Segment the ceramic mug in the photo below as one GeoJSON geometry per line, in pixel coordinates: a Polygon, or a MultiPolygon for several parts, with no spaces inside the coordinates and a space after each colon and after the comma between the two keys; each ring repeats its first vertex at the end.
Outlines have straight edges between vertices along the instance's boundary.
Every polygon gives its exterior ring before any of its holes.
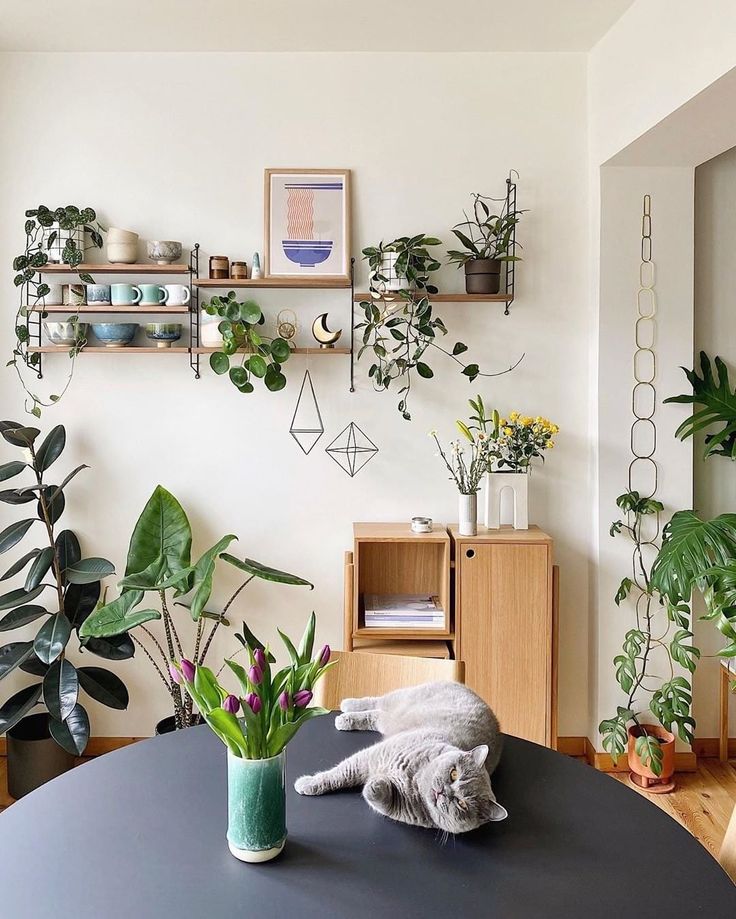
{"type": "Polygon", "coordinates": [[[110,285],[102,284],[86,284],[86,296],[88,304],[106,304],[110,303],[110,298],[111,294],[110,285]]]}
{"type": "Polygon", "coordinates": [[[111,284],[111,303],[114,305],[134,305],[139,303],[142,298],[142,290],[137,286],[127,283],[111,284]]]}
{"type": "Polygon", "coordinates": [[[141,293],[140,301],[142,305],[156,305],[166,303],[166,290],[159,285],[155,284],[140,284],[138,287],[141,293]]]}
{"type": "Polygon", "coordinates": [[[49,291],[42,299],[44,304],[49,306],[54,305],[62,305],[64,301],[64,285],[60,283],[52,283],[48,285],[49,291]]]}
{"type": "Polygon", "coordinates": [[[165,297],[163,301],[167,306],[182,306],[188,304],[191,297],[191,293],[188,286],[180,284],[168,284],[163,286],[165,297]]]}
{"type": "Polygon", "coordinates": [[[85,285],[77,283],[78,284],[66,284],[63,288],[63,303],[66,305],[77,306],[85,304],[85,285]]]}

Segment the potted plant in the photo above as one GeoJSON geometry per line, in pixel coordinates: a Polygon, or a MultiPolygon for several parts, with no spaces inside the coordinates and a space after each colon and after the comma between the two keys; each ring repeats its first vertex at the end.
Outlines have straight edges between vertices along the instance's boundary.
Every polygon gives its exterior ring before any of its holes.
{"type": "Polygon", "coordinates": [[[524,210],[508,210],[508,199],[494,199],[475,192],[472,196],[472,215],[464,214],[466,219],[454,227],[452,231],[463,246],[464,250],[448,250],[449,261],[456,263],[458,268],[464,267],[466,292],[470,294],[495,294],[499,292],[502,263],[521,260],[514,252],[518,242],[513,245],[515,228],[524,210]]]}
{"type": "Polygon", "coordinates": [[[673,789],[675,735],[671,732],[674,725],[681,740],[692,743],[695,722],[691,715],[692,693],[690,680],[674,671],[675,662],[693,674],[701,652],[691,644],[689,611],[686,605],[670,603],[653,583],[646,552],[652,544],[651,533],[658,530],[658,516],[663,509],[662,503],[651,497],[642,496],[636,491],[628,491],[617,498],[617,505],[626,515],[612,524],[610,530],[611,536],[626,535],[633,544],[632,577],[623,577],[614,599],[618,607],[627,600],[633,601],[636,615],[635,625],[626,632],[621,653],[614,658],[616,680],[626,696],[626,704],[618,706],[615,717],[602,720],[599,726],[604,748],[615,761],[627,751],[632,782],[650,791],[665,792],[673,789]],[[649,693],[649,711],[658,723],[646,723],[637,709],[637,698],[640,693],[649,693]],[[655,677],[653,658],[658,657],[657,670],[665,660],[671,675],[652,690],[651,682],[655,677]]]}
{"type": "Polygon", "coordinates": [[[224,536],[194,563],[191,558],[192,530],[184,509],[172,494],[159,485],[154,491],[139,517],[130,540],[125,575],[120,584],[122,591],[117,598],[98,607],[82,623],[80,634],[85,639],[110,639],[127,632],[152,665],[170,697],[173,713],[157,724],[156,733],[162,733],[190,726],[194,721],[190,699],[182,697],[181,688],[171,667],[173,661],[185,657],[200,666],[205,661],[214,636],[221,625],[229,626],[228,611],[244,588],[255,578],[277,583],[313,587],[311,583],[299,577],[271,568],[251,559],[239,559],[225,551],[237,537],[231,534],[224,536]],[[224,605],[221,613],[207,609],[218,559],[244,572],[246,578],[224,605]],[[185,653],[178,625],[173,616],[175,606],[185,608],[194,628],[191,649],[185,653]],[[163,626],[163,641],[145,624],[159,619],[163,626]],[[149,594],[157,595],[160,609],[150,607],[148,599],[149,594]]]}
{"type": "Polygon", "coordinates": [[[476,363],[467,363],[459,357],[469,349],[459,340],[448,350],[439,345],[439,336],[448,334],[442,319],[435,314],[428,295],[437,293],[437,287],[431,283],[431,273],[441,265],[429,252],[430,247],[441,244],[439,240],[421,234],[413,237],[402,237],[390,243],[363,249],[363,256],[369,263],[371,299],[359,302],[365,318],[355,328],[362,329],[362,344],[358,352],[358,360],[368,350],[372,351],[373,362],[369,368],[368,374],[376,391],[388,391],[393,383],[400,383],[398,409],[404,420],[411,420],[409,401],[415,374],[424,379],[431,379],[435,374],[427,360],[433,349],[447,356],[459,366],[463,375],[473,382],[478,376],[493,377],[510,372],[522,361],[524,354],[506,370],[484,374],[476,363]],[[386,273],[385,255],[387,251],[397,254],[393,272],[404,286],[397,288],[392,275],[386,273]]]}
{"type": "MultiPolygon", "coordinates": [[[[83,262],[85,234],[89,236],[92,247],[102,248],[102,227],[98,222],[94,208],[80,208],[73,205],[51,209],[42,204],[25,212],[26,245],[24,251],[13,259],[14,284],[20,293],[20,303],[15,318],[16,343],[9,364],[14,367],[27,396],[26,409],[36,417],[40,417],[42,406],[49,406],[58,402],[69,387],[73,376],[76,356],[86,342],[83,336],[76,336],[69,350],[71,360],[70,369],[65,383],[58,393],[50,395],[46,401],[30,388],[23,375],[21,364],[38,373],[40,353],[30,352],[29,307],[44,305],[51,289],[42,277],[42,271],[47,262],[63,262],[74,270],[83,262]]],[[[78,278],[85,283],[94,283],[93,277],[81,271],[78,278]]],[[[72,311],[69,321],[78,323],[80,313],[72,311]]],[[[41,312],[39,320],[47,315],[41,312]]]]}
{"type": "MultiPolygon", "coordinates": [[[[41,545],[26,552],[11,565],[0,580],[12,579],[27,569],[24,584],[0,596],[0,631],[7,632],[43,620],[33,640],[14,641],[0,648],[0,681],[17,669],[41,679],[13,694],[0,708],[0,732],[7,735],[8,791],[16,799],[73,766],[75,758],[84,752],[90,733],[89,715],[80,700],[81,691],[110,708],[126,709],[129,695],[121,679],[106,668],[74,665],[70,659],[68,646],[74,632],[79,638],[81,627],[99,599],[101,579],[115,572],[111,563],[100,557],[83,557],[78,539],[70,529],[57,532],[57,524],[65,509],[67,485],[86,465],[76,467],[58,485],[47,482],[46,473],[63,452],[67,437],[63,425],[55,426],[38,447],[39,430],[9,420],[0,423],[0,432],[7,443],[23,450],[23,458],[0,464],[0,481],[9,481],[29,471],[32,483],[0,490],[0,502],[14,506],[32,505],[34,513],[5,527],[0,533],[0,555],[16,548],[27,534],[38,532],[41,545]],[[45,708],[41,713],[30,714],[39,703],[45,708]]],[[[134,656],[132,641],[123,633],[112,641],[92,640],[82,641],[82,648],[101,657],[117,661],[134,656]]]]}
{"type": "Polygon", "coordinates": [[[243,642],[248,652],[248,669],[231,659],[224,661],[239,683],[240,693],[231,693],[220,684],[210,669],[184,659],[173,668],[177,678],[194,701],[206,722],[227,747],[228,799],[228,847],[235,857],[246,862],[265,862],[275,857],[283,850],[286,839],[285,786],[285,748],[303,724],[311,718],[327,713],[326,709],[311,706],[314,686],[330,665],[330,649],[326,645],[313,657],[315,617],[312,612],[298,648],[279,630],[290,659],[289,665],[274,673],[271,666],[276,661],[269,650],[244,626],[243,642]]]}
{"type": "Polygon", "coordinates": [[[459,492],[459,535],[473,536],[477,534],[477,494],[489,463],[490,440],[485,431],[479,431],[474,434],[463,422],[457,420],[456,425],[469,442],[469,455],[458,440],[451,442],[448,455],[444,450],[435,431],[430,432],[430,436],[434,439],[441,457],[449,473],[450,480],[454,482],[459,492]]]}
{"type": "Polygon", "coordinates": [[[210,366],[219,376],[228,373],[231,382],[241,393],[250,393],[254,391],[253,379],[263,379],[266,388],[274,392],[285,388],[286,380],[281,367],[289,358],[291,351],[287,341],[279,337],[271,339],[263,335],[257,328],[264,324],[264,317],[258,304],[251,300],[237,302],[235,291],[229,291],[226,297],[213,297],[202,306],[207,315],[222,317],[217,327],[222,339],[221,350],[210,354],[210,366]],[[231,357],[238,355],[238,362],[231,366],[231,357]]]}

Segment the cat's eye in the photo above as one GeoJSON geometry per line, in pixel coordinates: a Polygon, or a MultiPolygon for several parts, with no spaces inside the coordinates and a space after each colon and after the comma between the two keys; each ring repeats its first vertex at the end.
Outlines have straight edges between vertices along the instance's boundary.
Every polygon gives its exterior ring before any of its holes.
{"type": "Polygon", "coordinates": [[[450,772],[450,780],[454,782],[458,779],[458,775],[459,775],[457,768],[453,768],[450,772]]]}

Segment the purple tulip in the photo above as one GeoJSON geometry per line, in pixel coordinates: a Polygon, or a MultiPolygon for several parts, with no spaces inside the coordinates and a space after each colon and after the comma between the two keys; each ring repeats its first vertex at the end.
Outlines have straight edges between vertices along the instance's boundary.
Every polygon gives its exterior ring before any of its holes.
{"type": "Polygon", "coordinates": [[[256,663],[249,669],[248,676],[250,682],[254,685],[258,685],[262,682],[263,678],[263,673],[260,667],[256,663]]]}
{"type": "Polygon", "coordinates": [[[247,695],[245,700],[253,712],[256,716],[261,710],[262,706],[262,702],[259,696],[252,692],[247,695]]]}
{"type": "Polygon", "coordinates": [[[168,668],[171,679],[175,684],[181,684],[182,680],[182,676],[180,672],[176,666],[172,663],[170,663],[168,668]]]}
{"type": "Polygon", "coordinates": [[[267,664],[267,660],[265,655],[262,649],[257,648],[254,653],[254,658],[256,665],[262,670],[260,671],[265,671],[267,664]]]}
{"type": "Polygon", "coordinates": [[[288,691],[283,691],[280,695],[278,699],[278,703],[281,710],[285,712],[288,711],[290,704],[290,699],[288,691]]]}
{"type": "Polygon", "coordinates": [[[320,666],[325,666],[329,662],[331,655],[331,651],[330,646],[326,644],[322,649],[319,656],[319,662],[320,666]]]}
{"type": "Polygon", "coordinates": [[[180,665],[182,675],[187,682],[193,682],[195,677],[195,666],[192,662],[185,658],[182,658],[180,665]]]}
{"type": "Polygon", "coordinates": [[[309,690],[300,690],[294,694],[294,706],[301,708],[305,708],[309,704],[313,697],[313,693],[309,690]]]}
{"type": "Polygon", "coordinates": [[[238,712],[240,705],[239,699],[230,693],[222,702],[222,709],[231,714],[234,715],[238,712]]]}

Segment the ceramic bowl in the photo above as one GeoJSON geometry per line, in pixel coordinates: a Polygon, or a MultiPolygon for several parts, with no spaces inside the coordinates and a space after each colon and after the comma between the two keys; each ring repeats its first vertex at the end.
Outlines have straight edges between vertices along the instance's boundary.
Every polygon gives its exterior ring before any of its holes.
{"type": "Polygon", "coordinates": [[[137,243],[139,236],[136,232],[118,228],[110,228],[107,233],[107,241],[117,243],[137,243]]]}
{"type": "Polygon", "coordinates": [[[173,263],[180,259],[182,255],[182,242],[167,240],[161,241],[149,241],[147,245],[148,258],[159,264],[168,264],[173,263]]]}
{"type": "Polygon", "coordinates": [[[156,343],[159,348],[170,347],[173,342],[181,339],[182,329],[181,323],[150,323],[146,325],[146,337],[156,343]]]}
{"type": "Polygon", "coordinates": [[[86,338],[88,323],[69,321],[45,321],[43,324],[44,331],[49,342],[54,345],[72,347],[80,338],[86,338]]]}
{"type": "Polygon", "coordinates": [[[137,242],[108,242],[106,246],[106,253],[108,261],[112,263],[132,264],[136,262],[137,256],[137,242]]]}
{"type": "Polygon", "coordinates": [[[133,341],[138,327],[138,323],[91,323],[91,329],[97,339],[106,347],[124,347],[133,341]]]}

